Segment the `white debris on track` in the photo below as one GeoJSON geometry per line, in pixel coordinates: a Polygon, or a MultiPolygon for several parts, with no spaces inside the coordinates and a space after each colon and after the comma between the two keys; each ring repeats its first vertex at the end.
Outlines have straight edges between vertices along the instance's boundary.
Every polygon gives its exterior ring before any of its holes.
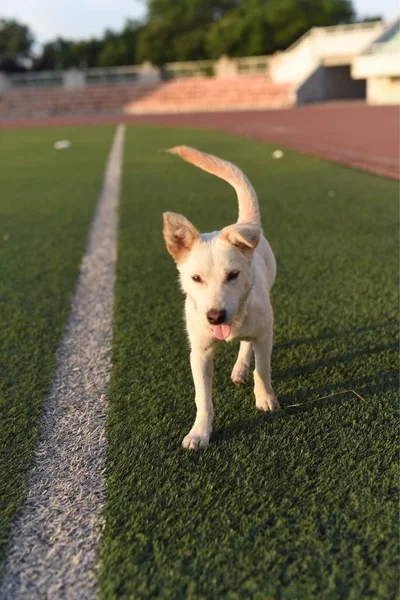
{"type": "Polygon", "coordinates": [[[272,152],[272,158],[275,159],[281,159],[284,155],[283,151],[279,149],[278,149],[272,152]]]}
{"type": "Polygon", "coordinates": [[[111,368],[112,310],[117,238],[117,208],[119,196],[125,127],[120,124],[117,129],[107,164],[103,186],[93,220],[68,323],[57,353],[57,360],[50,393],[45,401],[42,432],[31,473],[27,498],[18,518],[0,592],[1,600],[89,600],[97,597],[98,547],[101,534],[101,511],[105,496],[104,472],[106,440],[105,436],[106,398],[111,368]]]}
{"type": "Polygon", "coordinates": [[[54,148],[58,150],[71,148],[69,147],[73,146],[69,140],[61,140],[54,143],[54,148]]]}

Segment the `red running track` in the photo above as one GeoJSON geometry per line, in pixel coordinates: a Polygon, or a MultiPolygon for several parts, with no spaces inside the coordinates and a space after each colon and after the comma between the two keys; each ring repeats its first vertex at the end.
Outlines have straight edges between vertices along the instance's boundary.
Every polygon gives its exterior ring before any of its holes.
{"type": "Polygon", "coordinates": [[[278,144],[333,161],[394,179],[400,179],[399,155],[400,151],[400,112],[397,106],[370,106],[362,104],[337,104],[335,105],[316,105],[296,108],[276,110],[218,112],[137,116],[120,114],[104,115],[73,115],[31,119],[0,120],[0,128],[73,125],[89,125],[124,122],[129,123],[150,123],[171,126],[184,126],[203,127],[222,130],[243,135],[278,144]]]}

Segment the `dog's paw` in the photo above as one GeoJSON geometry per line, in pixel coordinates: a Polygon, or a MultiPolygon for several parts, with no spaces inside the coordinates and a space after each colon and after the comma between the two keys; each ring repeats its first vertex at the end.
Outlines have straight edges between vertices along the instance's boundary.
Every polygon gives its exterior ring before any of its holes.
{"type": "Polygon", "coordinates": [[[278,410],[281,408],[279,403],[275,396],[273,395],[268,395],[268,396],[258,399],[256,397],[256,408],[263,411],[269,411],[278,410]]]}
{"type": "Polygon", "coordinates": [[[197,451],[204,448],[208,446],[210,437],[210,434],[197,435],[191,432],[182,440],[182,445],[185,449],[197,451]]]}
{"type": "Polygon", "coordinates": [[[238,364],[235,364],[231,374],[231,380],[237,385],[243,385],[247,383],[249,375],[249,366],[243,363],[238,364]]]}

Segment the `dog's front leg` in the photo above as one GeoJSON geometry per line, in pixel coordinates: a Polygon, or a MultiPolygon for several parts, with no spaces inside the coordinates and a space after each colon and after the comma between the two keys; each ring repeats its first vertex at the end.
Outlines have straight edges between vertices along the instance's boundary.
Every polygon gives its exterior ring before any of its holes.
{"type": "Polygon", "coordinates": [[[273,333],[272,328],[267,331],[254,342],[255,361],[254,380],[254,390],[257,408],[264,411],[277,409],[281,408],[276,398],[271,383],[271,369],[270,362],[272,350],[273,333]]]}
{"type": "Polygon", "coordinates": [[[192,347],[190,358],[192,372],[195,388],[196,418],[193,426],[190,432],[184,439],[182,444],[185,449],[197,450],[204,448],[208,445],[212,429],[213,414],[212,395],[212,380],[214,349],[213,347],[205,349],[196,347],[192,347]]]}

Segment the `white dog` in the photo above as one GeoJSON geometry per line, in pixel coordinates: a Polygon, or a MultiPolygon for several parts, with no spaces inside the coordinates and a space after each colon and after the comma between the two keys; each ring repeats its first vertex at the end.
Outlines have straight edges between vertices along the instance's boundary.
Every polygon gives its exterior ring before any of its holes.
{"type": "Polygon", "coordinates": [[[186,296],[185,309],[187,331],[191,347],[190,361],[195,387],[196,418],[193,427],[183,441],[183,448],[195,450],[206,447],[209,443],[213,419],[212,386],[213,359],[216,348],[220,341],[240,340],[240,351],[231,375],[234,384],[243,384],[247,381],[253,350],[255,356],[254,389],[257,408],[266,411],[280,408],[272,388],[270,361],[273,337],[273,316],[269,293],[275,279],[276,263],[271,247],[262,234],[258,200],[253,187],[239,168],[228,162],[186,146],[178,146],[168,151],[204,170],[225,180],[235,188],[238,197],[239,215],[237,223],[226,227],[221,231],[202,234],[184,216],[170,212],[164,213],[164,226],[163,233],[168,251],[176,261],[182,289],[186,296]]]}

